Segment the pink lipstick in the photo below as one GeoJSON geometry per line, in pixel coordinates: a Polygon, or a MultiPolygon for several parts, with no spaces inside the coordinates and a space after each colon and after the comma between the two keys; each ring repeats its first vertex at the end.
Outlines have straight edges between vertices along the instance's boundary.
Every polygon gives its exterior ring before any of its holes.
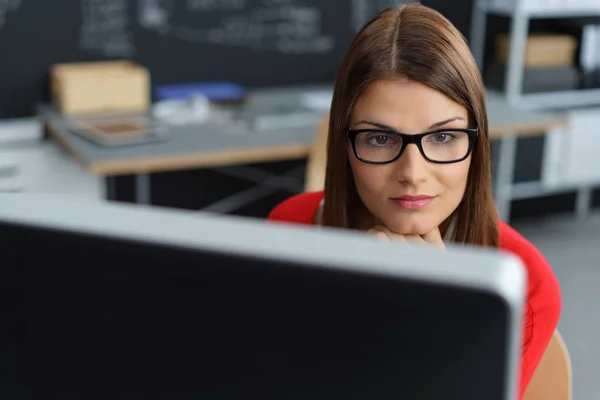
{"type": "Polygon", "coordinates": [[[423,208],[430,204],[435,197],[433,196],[422,195],[414,196],[406,196],[402,196],[389,199],[400,207],[406,210],[418,210],[423,208]]]}

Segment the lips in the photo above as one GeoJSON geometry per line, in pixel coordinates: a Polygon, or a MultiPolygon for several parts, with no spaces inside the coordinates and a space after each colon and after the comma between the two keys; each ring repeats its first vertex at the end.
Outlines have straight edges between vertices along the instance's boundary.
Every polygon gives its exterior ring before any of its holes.
{"type": "Polygon", "coordinates": [[[402,196],[390,199],[393,203],[402,208],[406,210],[417,210],[421,209],[425,207],[433,201],[435,197],[426,195],[408,196],[402,196]]]}

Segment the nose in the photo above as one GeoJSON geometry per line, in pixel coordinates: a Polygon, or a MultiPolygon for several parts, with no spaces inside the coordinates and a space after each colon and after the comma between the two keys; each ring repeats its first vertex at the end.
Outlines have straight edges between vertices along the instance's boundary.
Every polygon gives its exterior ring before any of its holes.
{"type": "Polygon", "coordinates": [[[428,168],[426,159],[422,155],[416,144],[409,144],[396,162],[397,170],[397,178],[399,182],[409,185],[413,185],[422,183],[427,180],[428,168]]]}

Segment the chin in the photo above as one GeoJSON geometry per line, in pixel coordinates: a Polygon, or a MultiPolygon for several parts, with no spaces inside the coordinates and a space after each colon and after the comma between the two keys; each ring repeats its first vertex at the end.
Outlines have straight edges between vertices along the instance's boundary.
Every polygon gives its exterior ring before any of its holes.
{"type": "Polygon", "coordinates": [[[390,230],[395,233],[402,235],[424,235],[430,232],[440,225],[434,222],[426,220],[423,218],[399,218],[401,219],[386,220],[382,220],[385,226],[390,230]]]}

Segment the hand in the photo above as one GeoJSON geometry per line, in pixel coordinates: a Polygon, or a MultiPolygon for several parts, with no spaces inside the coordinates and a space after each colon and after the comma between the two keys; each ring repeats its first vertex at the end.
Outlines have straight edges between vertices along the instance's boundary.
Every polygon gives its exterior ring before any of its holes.
{"type": "Polygon", "coordinates": [[[370,229],[367,233],[375,236],[384,241],[400,243],[407,243],[425,245],[431,245],[443,248],[445,248],[445,245],[438,227],[423,235],[401,235],[393,232],[384,226],[379,225],[370,229]]]}

